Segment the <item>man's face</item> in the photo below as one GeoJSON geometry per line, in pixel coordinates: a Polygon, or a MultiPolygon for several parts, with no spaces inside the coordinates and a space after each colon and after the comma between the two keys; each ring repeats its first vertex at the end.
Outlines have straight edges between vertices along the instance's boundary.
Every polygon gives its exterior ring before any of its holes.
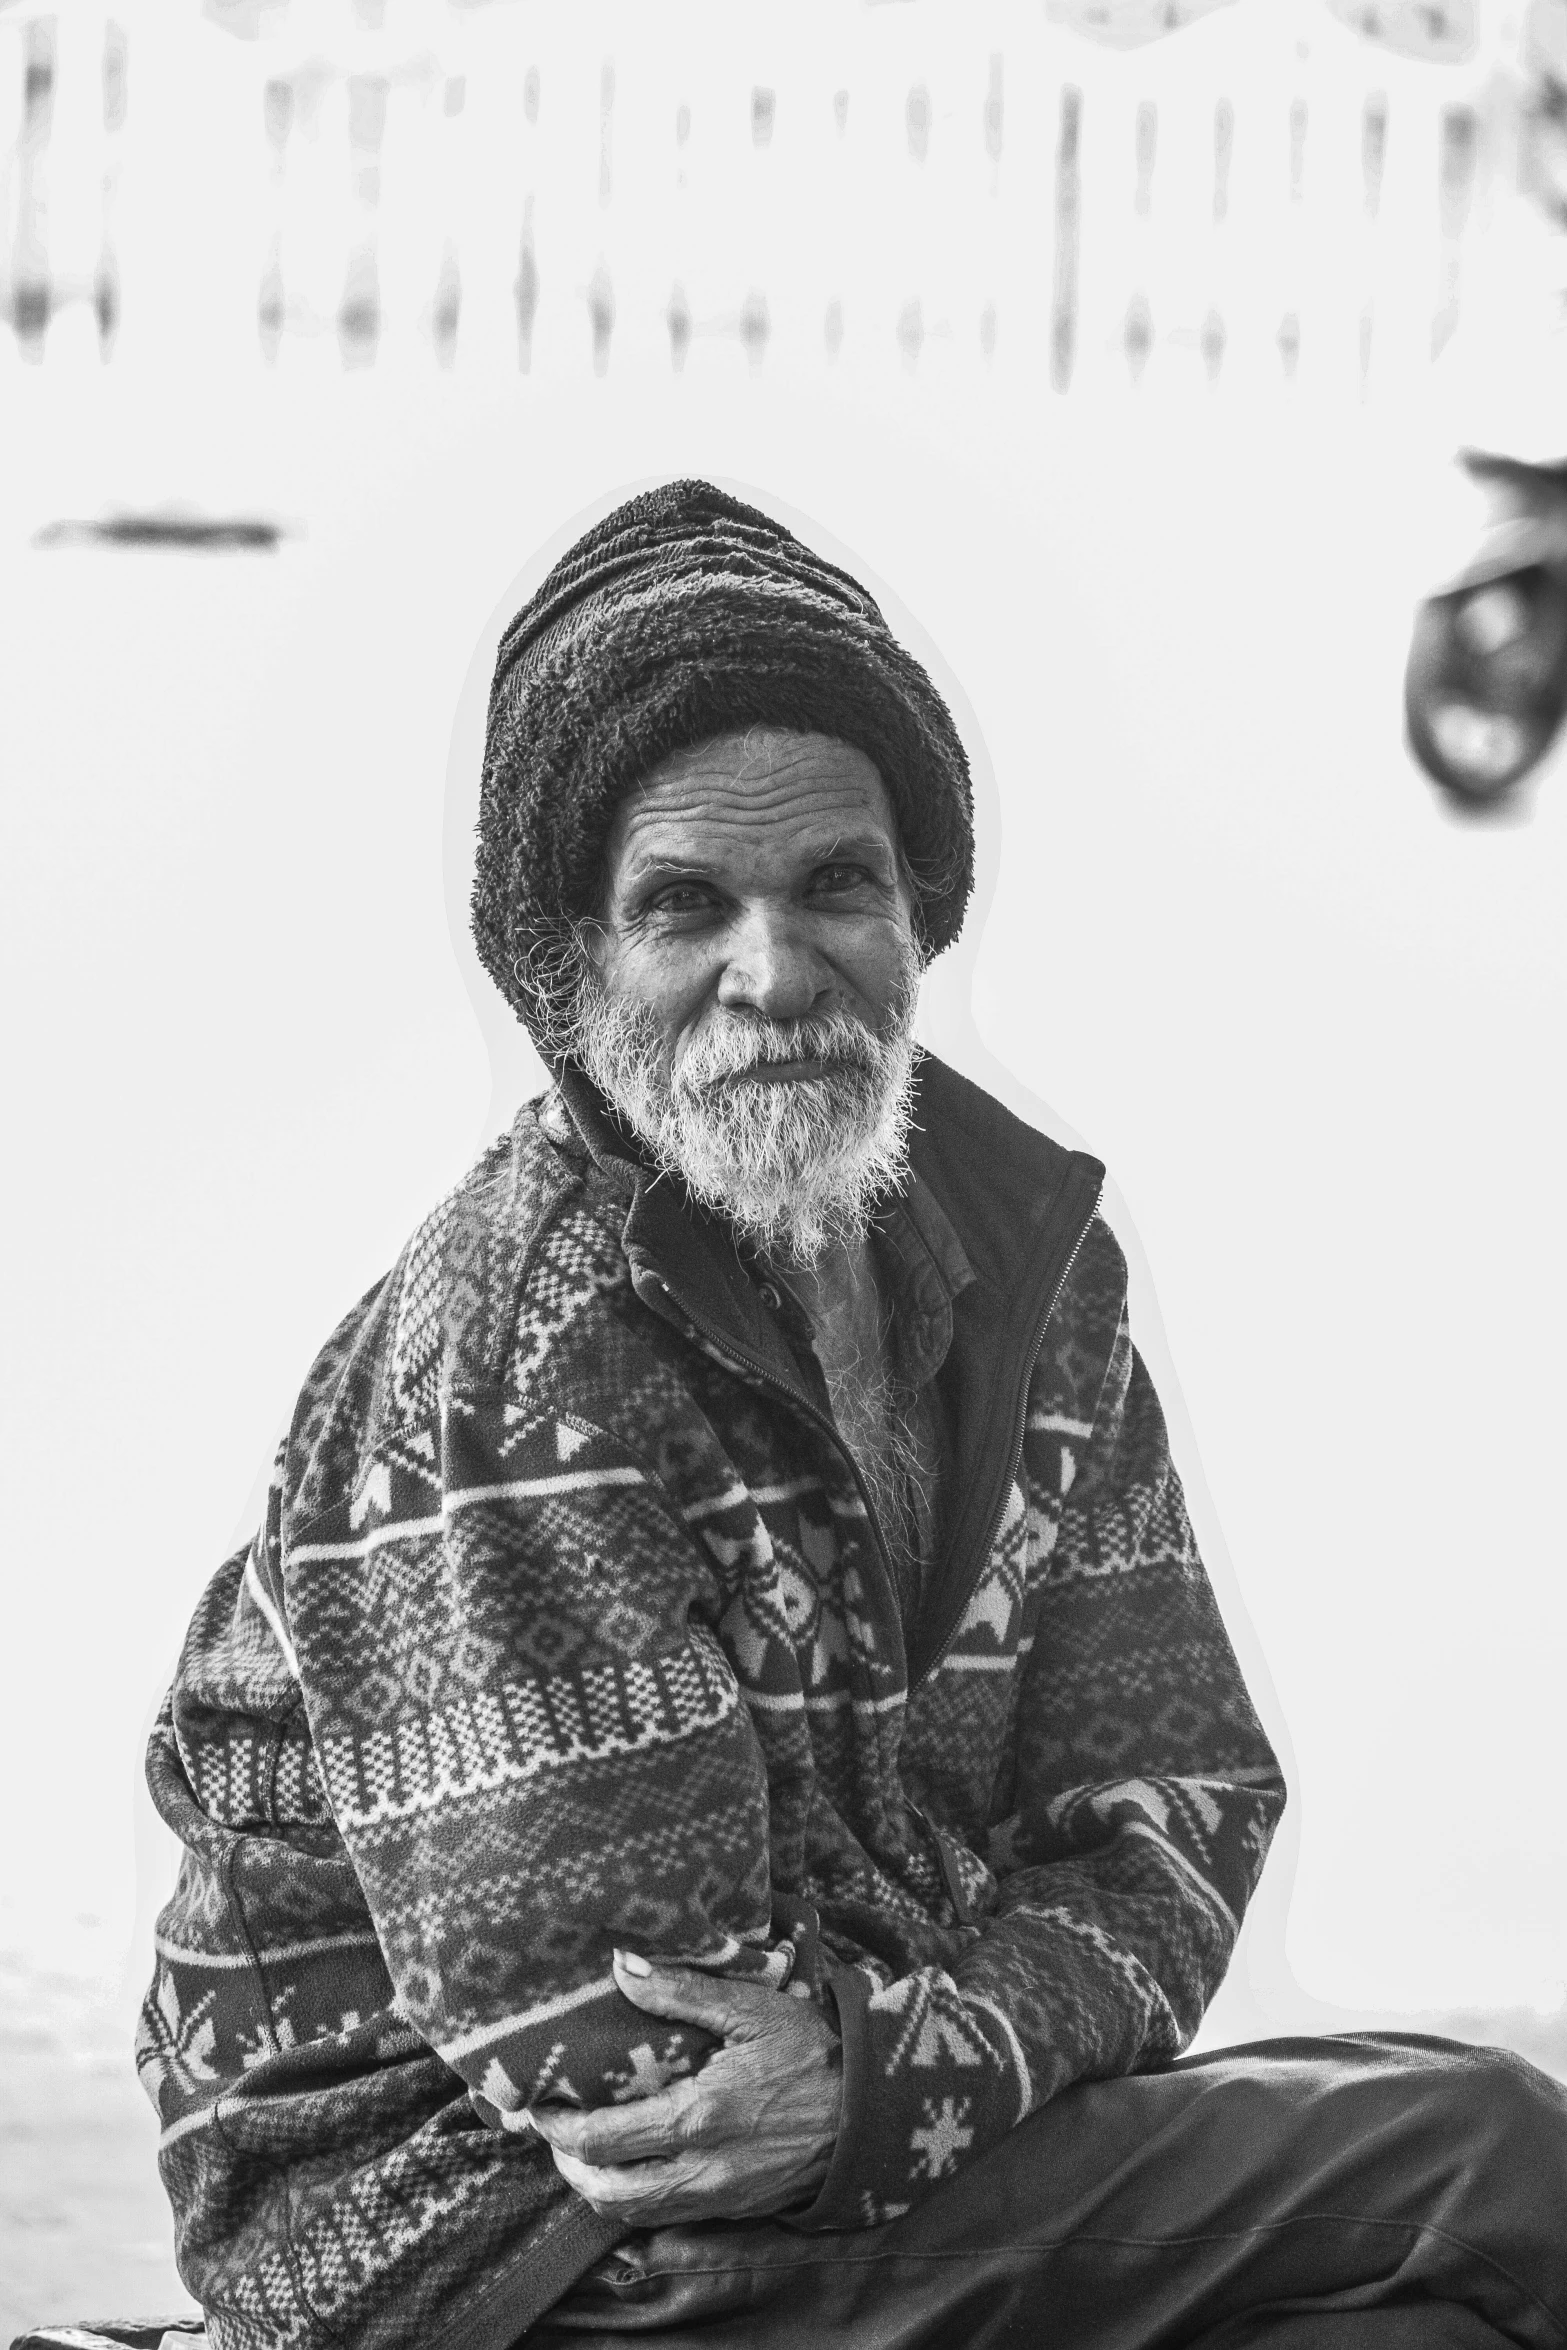
{"type": "Polygon", "coordinates": [[[577,1049],[600,1087],[695,1193],[760,1245],[809,1260],[830,1240],[863,1227],[873,1196],[902,1171],[919,963],[894,819],[876,766],[862,753],[830,737],[756,728],[672,754],[623,801],[609,839],[604,907],[586,934],[593,975],[584,989],[577,1049]]]}
{"type": "MultiPolygon", "coordinates": [[[[691,1046],[715,1024],[752,1017],[782,1024],[845,1010],[878,1034],[888,1024],[912,943],[911,905],[900,871],[896,827],[879,773],[864,753],[830,737],[757,728],[674,753],[651,772],[621,805],[609,840],[607,899],[596,959],[607,996],[633,998],[654,1014],[672,1075],[691,1046]]],[[[798,1085],[820,1075],[819,1066],[794,1061],[762,1062],[744,1083],[798,1085]]]]}

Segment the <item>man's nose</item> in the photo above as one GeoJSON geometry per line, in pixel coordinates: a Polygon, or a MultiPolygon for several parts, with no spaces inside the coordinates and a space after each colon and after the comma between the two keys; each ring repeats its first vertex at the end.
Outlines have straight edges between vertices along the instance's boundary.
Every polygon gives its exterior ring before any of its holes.
{"type": "Polygon", "coordinates": [[[806,926],[790,909],[760,907],[747,910],[731,934],[730,952],[718,984],[718,1001],[730,1010],[749,1010],[777,1022],[807,1018],[831,990],[832,974],[810,937],[806,926]]]}

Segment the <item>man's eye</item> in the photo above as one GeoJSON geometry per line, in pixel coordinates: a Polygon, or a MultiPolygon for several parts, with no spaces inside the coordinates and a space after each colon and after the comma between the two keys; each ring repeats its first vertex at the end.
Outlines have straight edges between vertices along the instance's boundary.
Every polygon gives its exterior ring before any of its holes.
{"type": "Polygon", "coordinates": [[[815,887],[830,894],[839,894],[863,886],[870,878],[862,867],[855,865],[830,865],[819,869],[815,877],[815,887]]]}
{"type": "Polygon", "coordinates": [[[650,911],[660,914],[687,915],[706,910],[711,902],[710,893],[696,883],[671,884],[659,892],[651,901],[650,911]]]}

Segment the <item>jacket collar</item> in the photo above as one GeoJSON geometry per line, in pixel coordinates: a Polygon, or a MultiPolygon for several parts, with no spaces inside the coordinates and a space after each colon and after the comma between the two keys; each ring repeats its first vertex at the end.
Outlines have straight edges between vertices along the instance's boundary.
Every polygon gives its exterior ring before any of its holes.
{"type": "Polygon", "coordinates": [[[927,1054],[920,1069],[921,1099],[910,1150],[911,1166],[937,1200],[960,1240],[974,1278],[953,1301],[953,1339],[940,1378],[953,1432],[952,1482],[943,1556],[909,1649],[910,1682],[933,1668],[955,1629],[987,1559],[1020,1458],[1028,1386],[1050,1314],[1099,1200],[1105,1169],[1087,1154],[1066,1150],[1013,1116],[994,1098],[927,1054]]]}

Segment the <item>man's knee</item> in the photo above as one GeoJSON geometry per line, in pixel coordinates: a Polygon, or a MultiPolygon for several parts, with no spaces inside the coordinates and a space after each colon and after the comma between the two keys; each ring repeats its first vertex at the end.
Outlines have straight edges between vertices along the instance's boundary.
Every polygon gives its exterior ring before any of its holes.
{"type": "Polygon", "coordinates": [[[1560,2215],[1567,2210],[1567,2088],[1516,2054],[1504,2049],[1412,2035],[1378,2036],[1408,2066],[1429,2161],[1446,2186],[1440,2200],[1450,2203],[1449,2216],[1463,2233],[1483,2224],[1483,2233],[1498,2230],[1532,2254],[1542,2254],[1565,2234],[1560,2215]]]}
{"type": "Polygon", "coordinates": [[[1532,2179],[1550,2183],[1558,2198],[1557,2209],[1567,2209],[1567,2088],[1512,2051],[1488,2047],[1465,2047],[1458,2077],[1460,2106],[1478,2150],[1488,2157],[1525,2169],[1532,2179]]]}

